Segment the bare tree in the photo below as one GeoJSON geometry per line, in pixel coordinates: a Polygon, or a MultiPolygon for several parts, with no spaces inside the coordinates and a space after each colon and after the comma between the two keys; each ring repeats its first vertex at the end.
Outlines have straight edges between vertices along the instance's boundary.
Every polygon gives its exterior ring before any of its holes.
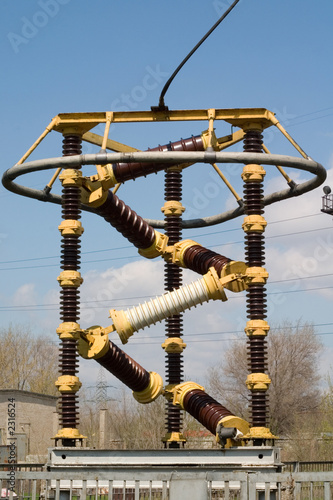
{"type": "Polygon", "coordinates": [[[0,362],[1,366],[0,379],[0,389],[12,389],[27,390],[44,394],[55,395],[58,393],[54,383],[58,376],[58,347],[48,336],[35,336],[29,328],[9,325],[9,327],[0,329],[0,362]]]}
{"type": "MultiPolygon", "coordinates": [[[[164,447],[162,439],[166,435],[165,418],[165,399],[160,397],[152,403],[143,405],[138,403],[132,396],[129,390],[124,388],[117,391],[117,400],[109,401],[104,405],[108,412],[108,442],[107,447],[111,448],[130,449],[160,449],[164,447]]],[[[83,389],[81,400],[80,431],[88,438],[87,443],[89,447],[99,447],[99,411],[97,402],[90,399],[83,389]]],[[[189,435],[189,439],[185,448],[206,446],[207,440],[206,435],[201,436],[202,426],[191,415],[184,413],[183,431],[184,435],[189,435]]],[[[211,446],[216,442],[212,435],[211,446]]]]}
{"type": "MultiPolygon", "coordinates": [[[[318,359],[322,346],[311,325],[298,323],[295,328],[289,323],[285,322],[280,326],[271,329],[267,337],[268,355],[268,370],[271,381],[269,389],[270,413],[270,428],[274,433],[281,434],[288,432],[294,423],[296,416],[315,411],[319,406],[321,399],[319,388],[319,363],[318,359]]],[[[245,382],[248,373],[246,340],[242,342],[236,339],[225,352],[221,361],[209,370],[208,377],[208,390],[223,404],[229,409],[244,418],[248,418],[248,399],[249,395],[245,382]]]]}
{"type": "Polygon", "coordinates": [[[322,395],[322,399],[320,405],[316,410],[296,415],[295,419],[283,447],[283,460],[308,461],[331,461],[333,454],[333,388],[331,379],[328,375],[327,380],[328,386],[322,395]]]}

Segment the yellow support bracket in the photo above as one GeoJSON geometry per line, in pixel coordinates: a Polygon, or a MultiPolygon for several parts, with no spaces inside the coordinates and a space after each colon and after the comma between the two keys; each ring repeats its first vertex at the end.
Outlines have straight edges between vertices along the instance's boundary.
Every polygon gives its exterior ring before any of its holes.
{"type": "Polygon", "coordinates": [[[268,333],[270,329],[270,327],[266,321],[264,320],[250,320],[246,322],[246,327],[244,330],[246,334],[248,337],[257,336],[267,336],[268,333]]]}
{"type": "Polygon", "coordinates": [[[181,442],[185,443],[187,441],[183,434],[182,433],[173,431],[173,432],[166,433],[164,437],[162,438],[162,442],[168,443],[173,442],[181,442]]]}
{"type": "Polygon", "coordinates": [[[57,279],[61,287],[70,287],[77,288],[83,283],[83,279],[81,276],[80,272],[76,271],[66,270],[61,272],[57,279]]]}
{"type": "Polygon", "coordinates": [[[83,234],[84,230],[80,221],[76,220],[66,219],[61,222],[61,223],[58,227],[59,231],[61,232],[62,236],[67,235],[76,235],[80,236],[83,234]]]}
{"type": "Polygon", "coordinates": [[[112,328],[116,330],[120,338],[122,343],[124,344],[128,342],[128,338],[134,334],[134,330],[127,317],[124,310],[120,310],[110,309],[110,317],[113,322],[112,328]]]}
{"type": "Polygon", "coordinates": [[[189,240],[183,240],[171,246],[166,246],[165,250],[162,256],[163,256],[164,260],[185,268],[187,267],[184,261],[184,255],[187,249],[195,245],[200,245],[193,240],[187,239],[189,240]]]}
{"type": "Polygon", "coordinates": [[[238,202],[242,199],[241,198],[235,190],[222,172],[217,165],[216,163],[212,164],[212,165],[215,171],[217,172],[219,176],[223,181],[227,187],[236,199],[238,202]]]}
{"type": "MultiPolygon", "coordinates": [[[[282,167],[278,165],[276,165],[276,167],[285,179],[286,180],[288,184],[294,184],[294,181],[290,178],[282,167]]],[[[270,154],[270,152],[267,147],[263,144],[262,147],[266,154],[270,154]]]]}
{"type": "Polygon", "coordinates": [[[226,277],[222,279],[218,276],[217,272],[214,267],[211,267],[207,273],[203,277],[204,282],[208,292],[210,298],[214,300],[219,300],[226,301],[227,299],[226,295],[224,291],[224,287],[232,280],[236,279],[235,275],[231,275],[226,277]]]}
{"type": "Polygon", "coordinates": [[[162,212],[166,217],[176,215],[181,216],[185,210],[185,208],[180,201],[172,200],[168,201],[166,201],[164,205],[161,209],[162,212]]]}
{"type": "Polygon", "coordinates": [[[17,164],[19,165],[23,163],[37,147],[42,141],[46,136],[47,134],[53,130],[57,122],[57,117],[56,117],[52,119],[51,123],[47,126],[45,130],[35,142],[18,162],[17,164]]]}
{"type": "Polygon", "coordinates": [[[133,391],[133,396],[138,402],[142,404],[146,404],[152,402],[157,399],[163,390],[163,382],[162,378],[158,373],[154,372],[150,372],[150,381],[148,387],[142,391],[133,391]]]}
{"type": "Polygon", "coordinates": [[[236,293],[243,291],[247,289],[247,273],[248,269],[247,265],[243,262],[239,261],[230,261],[222,268],[220,282],[224,287],[233,292],[236,293]]]}
{"type": "Polygon", "coordinates": [[[247,376],[246,383],[247,388],[251,391],[267,391],[271,382],[271,380],[267,374],[263,373],[252,373],[247,376]]]}
{"type": "Polygon", "coordinates": [[[60,339],[64,339],[66,338],[78,340],[80,336],[81,330],[81,329],[79,324],[75,322],[62,322],[56,330],[56,332],[59,336],[60,339]]]}
{"type": "Polygon", "coordinates": [[[55,383],[56,386],[61,393],[69,393],[76,392],[81,388],[82,384],[77,376],[63,375],[59,376],[55,383]]]}
{"type": "Polygon", "coordinates": [[[244,165],[243,170],[241,176],[244,182],[263,182],[264,177],[266,173],[266,172],[262,166],[257,164],[246,164],[248,165],[244,165]]]}
{"type": "Polygon", "coordinates": [[[179,337],[168,337],[161,345],[161,346],[165,351],[167,353],[182,353],[185,348],[186,348],[187,344],[183,342],[183,340],[179,337]]]}
{"type": "Polygon", "coordinates": [[[243,230],[247,233],[251,232],[262,233],[264,232],[267,225],[267,222],[263,216],[259,215],[249,215],[244,218],[244,222],[242,225],[243,230]]]}
{"type": "Polygon", "coordinates": [[[276,126],[278,129],[288,140],[302,156],[306,159],[310,158],[309,157],[303,150],[290,135],[283,127],[277,119],[276,119],[274,115],[272,118],[272,124],[276,126]]]}
{"type": "MultiPolygon", "coordinates": [[[[106,112],[106,118],[105,129],[101,147],[103,151],[104,149],[105,151],[106,147],[111,123],[113,119],[113,112],[106,112]]],[[[96,165],[98,180],[103,181],[105,172],[101,165],[97,164],[96,165]]],[[[103,188],[103,183],[102,186],[103,188]]]]}
{"type": "Polygon", "coordinates": [[[214,149],[213,144],[213,135],[216,142],[216,137],[214,131],[214,122],[216,114],[215,109],[208,109],[207,113],[208,115],[209,124],[208,133],[208,148],[206,149],[214,149]]]}
{"type": "Polygon", "coordinates": [[[101,165],[100,164],[99,173],[88,178],[82,178],[81,199],[82,203],[90,206],[96,208],[101,205],[106,201],[108,194],[108,190],[118,184],[118,182],[113,173],[113,168],[111,164],[101,165]]]}
{"type": "MultiPolygon", "coordinates": [[[[194,390],[198,389],[204,391],[204,387],[199,385],[199,384],[189,381],[190,382],[185,382],[171,387],[169,388],[169,392],[173,394],[172,402],[174,406],[178,406],[182,409],[184,409],[183,401],[187,393],[193,390],[194,390]]],[[[167,392],[169,387],[165,387],[165,392],[167,392]]],[[[169,398],[166,395],[167,399],[169,398]]]]}
{"type": "Polygon", "coordinates": [[[63,187],[64,186],[81,186],[82,184],[82,173],[80,170],[74,169],[65,169],[59,176],[59,178],[62,182],[63,187]]]}
{"type": "Polygon", "coordinates": [[[246,272],[245,279],[245,280],[248,285],[253,283],[260,284],[266,284],[269,275],[265,268],[261,267],[249,267],[246,272]]]}
{"type": "Polygon", "coordinates": [[[63,168],[58,168],[47,185],[46,186],[50,191],[54,183],[58,177],[62,169],[63,168]]]}
{"type": "MultiPolygon", "coordinates": [[[[208,109],[192,109],[190,110],[169,110],[160,112],[152,111],[115,111],[113,115],[113,123],[162,122],[166,121],[170,122],[187,121],[207,121],[208,109]]],[[[248,123],[259,123],[262,128],[266,128],[275,125],[276,119],[273,113],[264,108],[238,108],[236,109],[215,109],[215,120],[221,120],[241,128],[248,123]]],[[[62,132],[64,127],[75,126],[84,134],[99,124],[107,122],[106,112],[85,112],[81,113],[62,113],[56,116],[56,125],[54,129],[62,132]]]]}
{"type": "MultiPolygon", "coordinates": [[[[107,149],[116,152],[139,152],[140,150],[136,148],[115,141],[108,138],[105,145],[105,149],[107,149]]],[[[82,138],[84,141],[95,145],[102,146],[103,142],[103,136],[91,132],[87,132],[83,134],[82,138]]]]}
{"type": "Polygon", "coordinates": [[[248,433],[243,436],[243,439],[247,441],[250,440],[262,439],[267,440],[273,440],[278,439],[278,437],[272,434],[269,428],[263,427],[251,427],[248,433]]]}
{"type": "Polygon", "coordinates": [[[78,429],[74,428],[63,428],[58,431],[58,432],[52,439],[58,440],[60,439],[79,440],[86,439],[87,437],[88,436],[81,435],[78,429]]]}
{"type": "Polygon", "coordinates": [[[230,448],[234,446],[239,446],[239,442],[242,440],[243,436],[249,433],[250,429],[250,424],[243,419],[234,415],[230,415],[222,418],[218,423],[216,429],[216,442],[220,444],[225,444],[225,448],[230,448]],[[221,432],[223,428],[233,428],[237,429],[238,433],[237,437],[234,439],[228,438],[225,443],[221,441],[221,432]]]}
{"type": "Polygon", "coordinates": [[[114,331],[114,327],[112,324],[110,327],[104,328],[100,326],[96,325],[81,332],[78,342],[78,351],[81,357],[85,359],[97,359],[105,355],[108,351],[110,346],[109,341],[108,334],[114,331]]]}
{"type": "Polygon", "coordinates": [[[141,256],[146,257],[144,258],[152,259],[161,255],[164,255],[165,251],[166,251],[169,237],[166,235],[155,230],[155,239],[152,245],[149,247],[145,249],[139,249],[138,252],[141,256]]]}

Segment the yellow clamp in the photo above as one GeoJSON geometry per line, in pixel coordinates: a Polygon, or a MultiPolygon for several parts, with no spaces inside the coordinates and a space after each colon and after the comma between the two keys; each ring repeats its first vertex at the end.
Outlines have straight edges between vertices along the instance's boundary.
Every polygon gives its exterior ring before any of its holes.
{"type": "Polygon", "coordinates": [[[270,328],[269,324],[264,320],[250,320],[246,322],[246,327],[244,330],[246,334],[248,337],[257,336],[265,336],[267,335],[270,328]]]}
{"type": "Polygon", "coordinates": [[[165,216],[171,216],[176,215],[181,216],[182,214],[185,210],[185,208],[180,201],[172,200],[168,201],[166,201],[164,205],[161,209],[165,216]]]}
{"type": "MultiPolygon", "coordinates": [[[[172,402],[174,406],[178,406],[182,409],[184,409],[183,401],[187,393],[193,390],[198,390],[205,391],[204,387],[203,387],[196,383],[192,382],[187,382],[176,385],[168,390],[173,393],[173,398],[172,402]]],[[[166,390],[168,389],[167,387],[166,390]]]]}
{"type": "Polygon", "coordinates": [[[263,216],[259,215],[249,215],[251,216],[247,216],[244,218],[244,222],[242,225],[243,230],[247,233],[251,232],[262,233],[265,231],[265,227],[267,226],[267,222],[263,216]]]}
{"type": "Polygon", "coordinates": [[[166,247],[163,257],[167,262],[171,262],[184,268],[188,267],[184,264],[184,255],[187,249],[195,245],[200,245],[193,240],[187,239],[189,240],[183,240],[171,246],[166,247]]]}
{"type": "Polygon", "coordinates": [[[82,181],[81,197],[82,203],[96,208],[103,204],[106,200],[108,195],[108,190],[113,187],[118,183],[114,175],[113,168],[111,164],[105,165],[98,165],[98,173],[88,178],[84,178],[82,181]]]}
{"type": "Polygon", "coordinates": [[[67,235],[76,235],[80,236],[83,234],[84,230],[80,221],[76,220],[73,220],[67,219],[62,221],[58,228],[62,235],[62,236],[67,235]]]}
{"type": "Polygon", "coordinates": [[[78,339],[80,336],[81,331],[80,326],[78,323],[72,322],[62,322],[56,330],[56,332],[59,336],[60,339],[66,339],[64,338],[74,339],[78,339]]]}
{"type": "Polygon", "coordinates": [[[245,279],[248,285],[249,284],[254,284],[252,283],[261,284],[265,284],[269,275],[265,268],[261,267],[248,267],[246,273],[245,279]]]}
{"type": "Polygon", "coordinates": [[[241,176],[244,182],[262,182],[266,172],[262,166],[257,164],[248,164],[243,166],[243,171],[241,175],[241,176]]]}
{"type": "Polygon", "coordinates": [[[76,288],[80,286],[83,282],[83,278],[82,278],[80,273],[77,271],[66,270],[61,272],[57,279],[61,287],[72,287],[76,288]]]}
{"type": "Polygon", "coordinates": [[[99,188],[90,193],[88,199],[83,195],[85,194],[82,190],[82,203],[85,204],[89,205],[91,207],[96,208],[100,206],[105,203],[106,200],[108,195],[108,191],[106,191],[101,187],[99,187],[99,188]]]}
{"type": "Polygon", "coordinates": [[[109,316],[113,322],[114,328],[117,332],[120,338],[122,343],[125,344],[128,342],[128,338],[133,335],[134,331],[133,327],[131,325],[126,316],[125,311],[112,309],[109,316]]]}
{"type": "Polygon", "coordinates": [[[269,386],[271,382],[271,380],[267,374],[263,373],[252,373],[247,376],[246,383],[247,388],[251,391],[267,391],[269,386]]]}
{"type": "Polygon", "coordinates": [[[78,341],[78,351],[81,357],[85,359],[97,359],[103,356],[108,352],[110,345],[108,335],[114,329],[113,326],[107,328],[103,328],[97,325],[93,326],[82,332],[78,341]]]}
{"type": "Polygon", "coordinates": [[[254,439],[278,439],[278,437],[272,434],[269,428],[263,427],[251,427],[248,433],[243,436],[243,439],[249,440],[254,439]]]}
{"type": "Polygon", "coordinates": [[[169,384],[164,387],[163,392],[163,396],[170,402],[172,402],[173,398],[173,390],[176,386],[177,384],[175,383],[173,384],[169,384]]]}
{"type": "Polygon", "coordinates": [[[150,372],[150,381],[148,387],[142,391],[133,391],[133,396],[138,402],[142,404],[146,404],[151,402],[155,400],[161,394],[163,390],[163,382],[162,378],[158,373],[154,372],[150,372]]]}
{"type": "MultiPolygon", "coordinates": [[[[224,417],[218,422],[216,429],[216,442],[221,443],[219,432],[221,428],[236,428],[240,434],[237,440],[242,439],[244,434],[248,434],[250,428],[250,424],[242,418],[232,415],[228,416],[224,417]]],[[[239,444],[235,440],[231,439],[227,439],[226,448],[231,448],[229,447],[239,444]]]]}
{"type": "Polygon", "coordinates": [[[162,438],[162,442],[185,442],[187,441],[183,434],[179,432],[173,432],[166,433],[164,437],[162,438]]]}
{"type": "Polygon", "coordinates": [[[82,182],[82,173],[80,170],[76,169],[64,169],[60,175],[59,174],[59,178],[62,182],[62,186],[69,186],[74,185],[81,186],[82,182]]]}
{"type": "MultiPolygon", "coordinates": [[[[98,168],[98,172],[97,176],[96,176],[101,183],[102,186],[104,190],[107,190],[115,186],[118,182],[114,174],[114,172],[112,164],[107,164],[105,165],[99,165],[98,168]]],[[[96,177],[92,176],[91,178],[92,180],[96,177]]]]}
{"type": "Polygon", "coordinates": [[[245,279],[247,271],[247,266],[244,262],[238,261],[230,261],[222,268],[220,281],[224,287],[233,292],[236,293],[243,291],[247,289],[247,284],[245,279]]]}
{"type": "Polygon", "coordinates": [[[63,375],[59,376],[55,383],[56,386],[61,393],[68,393],[77,392],[80,388],[82,384],[77,376],[63,375]]]}
{"type": "Polygon", "coordinates": [[[217,151],[221,148],[219,148],[219,143],[214,130],[210,132],[208,128],[207,130],[203,131],[201,135],[202,141],[203,141],[203,145],[205,150],[211,145],[213,149],[217,151]]]}
{"type": "Polygon", "coordinates": [[[152,259],[164,253],[167,247],[168,240],[168,236],[155,230],[155,239],[152,245],[149,247],[145,249],[139,249],[138,252],[141,256],[146,257],[144,258],[152,259]]]}
{"type": "Polygon", "coordinates": [[[86,436],[81,435],[78,429],[74,428],[64,428],[59,430],[57,434],[51,439],[86,439],[86,436]]]}
{"type": "Polygon", "coordinates": [[[214,300],[219,300],[226,301],[227,299],[222,282],[217,273],[214,267],[210,267],[208,272],[203,277],[206,286],[208,291],[209,297],[214,300]]]}
{"type": "Polygon", "coordinates": [[[185,348],[186,348],[187,344],[183,342],[182,338],[176,337],[171,337],[166,339],[164,343],[161,344],[162,348],[164,349],[166,353],[182,353],[185,348]]]}

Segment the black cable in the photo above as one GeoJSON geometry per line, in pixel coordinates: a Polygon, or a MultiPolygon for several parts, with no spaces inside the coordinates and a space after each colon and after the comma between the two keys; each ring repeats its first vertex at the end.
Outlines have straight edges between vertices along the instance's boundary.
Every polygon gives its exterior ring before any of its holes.
{"type": "Polygon", "coordinates": [[[183,60],[176,69],[168,80],[164,86],[160,95],[158,108],[152,107],[154,111],[166,109],[164,102],[164,97],[171,83],[180,70],[194,53],[209,36],[216,28],[227,16],[240,0],[235,0],[233,3],[224,13],[219,19],[212,27],[196,45],[190,52],[183,60]]]}

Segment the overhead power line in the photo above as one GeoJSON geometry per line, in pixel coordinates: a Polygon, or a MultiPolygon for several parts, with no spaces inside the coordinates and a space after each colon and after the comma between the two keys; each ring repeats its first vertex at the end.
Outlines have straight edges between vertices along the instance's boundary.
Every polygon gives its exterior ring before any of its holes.
{"type": "MultiPolygon", "coordinates": [[[[59,303],[53,303],[51,304],[26,305],[8,306],[0,306],[0,312],[25,312],[48,311],[58,311],[59,303]]],[[[151,296],[137,296],[139,297],[116,298],[91,301],[81,301],[81,305],[86,304],[90,304],[96,302],[108,302],[108,305],[93,306],[89,306],[82,307],[82,310],[87,310],[104,309],[108,307],[112,304],[119,308],[130,308],[136,305],[127,303],[123,304],[114,304],[115,301],[126,300],[134,300],[151,299],[151,296]]],[[[267,292],[267,295],[287,294],[323,290],[333,289],[333,286],[327,286],[325,287],[321,286],[306,289],[278,291],[267,292]]],[[[228,300],[246,299],[245,295],[233,295],[228,297],[228,300]]],[[[288,282],[306,278],[293,278],[295,279],[278,280],[271,283],[271,284],[288,282]]],[[[309,277],[312,278],[322,277],[323,275],[309,277]]],[[[326,276],[332,276],[332,274],[326,276]]]]}
{"type": "MultiPolygon", "coordinates": [[[[236,340],[245,340],[246,338],[244,330],[232,330],[230,331],[202,332],[185,334],[187,340],[192,343],[199,342],[231,341],[236,340]],[[193,339],[190,337],[206,336],[204,335],[214,336],[229,335],[233,335],[233,337],[225,339],[193,339]],[[235,337],[236,334],[240,337],[235,337]]],[[[130,346],[135,345],[159,345],[164,339],[164,335],[153,334],[148,336],[142,336],[135,338],[130,342],[130,346]]],[[[272,330],[279,330],[292,329],[303,328],[308,323],[302,324],[272,327],[272,330]]],[[[330,323],[308,324],[309,326],[314,328],[319,327],[328,327],[333,325],[331,321],[330,323]]],[[[58,345],[60,341],[47,338],[44,342],[50,345],[58,345]]],[[[314,335],[318,336],[327,335],[333,335],[333,331],[329,331],[327,332],[314,332],[314,335]]]]}
{"type": "MultiPolygon", "coordinates": [[[[283,237],[310,233],[333,229],[333,225],[324,227],[289,233],[278,234],[276,235],[266,236],[266,240],[283,237]]],[[[102,259],[96,259],[88,261],[82,261],[82,264],[86,264],[93,263],[132,259],[138,258],[138,254],[118,257],[113,257],[102,259]]],[[[0,271],[30,269],[54,267],[58,267],[60,264],[47,264],[43,265],[25,266],[21,266],[0,268],[0,271]]],[[[4,261],[0,262],[0,265],[18,262],[25,262],[59,258],[59,256],[52,256],[48,257],[43,257],[27,259],[21,259],[14,261],[4,261]]],[[[106,249],[87,252],[82,252],[82,255],[86,254],[129,249],[133,249],[133,246],[125,246],[112,249],[106,249]]],[[[227,245],[241,244],[244,240],[240,240],[236,241],[230,241],[211,245],[211,248],[214,248],[227,245]]],[[[208,234],[220,234],[225,232],[239,230],[238,229],[234,229],[208,234]]],[[[302,216],[294,219],[301,219],[308,216],[302,216]]],[[[202,235],[194,235],[193,237],[204,236],[202,235]]]]}

